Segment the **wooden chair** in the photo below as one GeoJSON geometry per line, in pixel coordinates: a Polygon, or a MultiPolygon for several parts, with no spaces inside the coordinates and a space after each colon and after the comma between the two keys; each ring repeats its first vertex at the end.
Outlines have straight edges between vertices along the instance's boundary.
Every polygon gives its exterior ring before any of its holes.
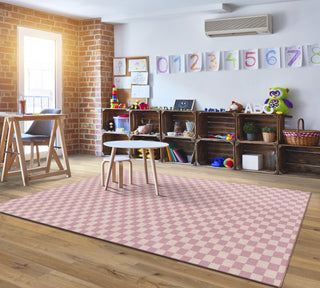
{"type": "MultiPolygon", "coordinates": [[[[119,188],[123,188],[123,162],[129,162],[129,184],[132,184],[132,164],[131,160],[128,155],[115,155],[114,162],[112,169],[112,181],[116,183],[116,168],[115,166],[117,162],[118,164],[118,186],[119,188]]],[[[110,162],[110,156],[106,156],[103,160],[101,164],[101,185],[103,186],[105,185],[104,181],[105,171],[105,164],[110,162]]]]}
{"type": "MultiPolygon", "coordinates": [[[[37,120],[32,123],[30,127],[26,132],[27,133],[22,133],[22,139],[23,145],[31,147],[30,160],[30,166],[32,169],[34,162],[34,147],[36,147],[37,164],[40,166],[40,157],[39,150],[38,146],[43,145],[49,145],[49,143],[52,127],[52,120],[37,120]]],[[[42,110],[39,114],[60,114],[62,109],[51,109],[47,108],[42,110]]]]}

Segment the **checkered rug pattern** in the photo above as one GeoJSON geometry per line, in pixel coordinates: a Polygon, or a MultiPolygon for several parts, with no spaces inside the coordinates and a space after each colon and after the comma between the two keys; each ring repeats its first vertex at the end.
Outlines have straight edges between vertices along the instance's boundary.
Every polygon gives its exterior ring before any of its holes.
{"type": "Polygon", "coordinates": [[[278,287],[282,285],[310,196],[308,192],[293,190],[182,177],[158,174],[158,179],[161,196],[156,196],[154,184],[146,184],[143,172],[134,172],[133,184],[129,186],[126,174],[123,189],[118,188],[117,183],[112,183],[106,192],[102,186],[98,176],[17,199],[0,204],[0,212],[90,236],[205,267],[278,287]]]}

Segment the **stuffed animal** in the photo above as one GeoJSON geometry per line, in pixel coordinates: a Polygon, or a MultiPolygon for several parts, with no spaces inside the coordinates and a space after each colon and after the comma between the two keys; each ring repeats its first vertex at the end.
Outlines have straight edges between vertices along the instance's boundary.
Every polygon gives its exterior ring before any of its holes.
{"type": "Polygon", "coordinates": [[[105,126],[104,127],[105,130],[108,131],[115,131],[115,125],[114,120],[109,120],[105,126]]]}
{"type": "Polygon", "coordinates": [[[267,105],[266,110],[269,111],[273,108],[273,113],[280,114],[286,114],[289,112],[289,108],[293,108],[293,104],[288,100],[286,99],[288,96],[289,89],[287,88],[275,87],[269,89],[269,97],[270,98],[266,99],[265,103],[267,105]]]}
{"type": "Polygon", "coordinates": [[[243,104],[242,106],[241,104],[234,101],[232,101],[232,105],[231,103],[229,110],[231,112],[240,112],[238,113],[242,112],[243,108],[243,104]]]}

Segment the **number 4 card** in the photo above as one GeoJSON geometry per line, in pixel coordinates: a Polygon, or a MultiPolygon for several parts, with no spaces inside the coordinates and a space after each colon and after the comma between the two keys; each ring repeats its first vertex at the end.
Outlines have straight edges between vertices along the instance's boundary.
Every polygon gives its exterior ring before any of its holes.
{"type": "Polygon", "coordinates": [[[239,70],[239,51],[237,50],[233,50],[231,51],[223,51],[223,66],[224,70],[239,70]]]}

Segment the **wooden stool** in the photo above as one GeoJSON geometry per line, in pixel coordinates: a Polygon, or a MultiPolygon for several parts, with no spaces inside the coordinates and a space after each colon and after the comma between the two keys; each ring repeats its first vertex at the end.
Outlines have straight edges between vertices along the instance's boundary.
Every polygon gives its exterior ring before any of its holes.
{"type": "MultiPolygon", "coordinates": [[[[132,184],[132,163],[128,155],[115,155],[114,162],[112,169],[112,182],[116,182],[116,162],[118,162],[118,186],[119,188],[123,188],[123,162],[129,162],[129,184],[132,184]]],[[[111,156],[106,156],[103,160],[101,164],[101,185],[103,186],[105,185],[104,181],[105,169],[105,163],[111,162],[110,161],[111,156]]]]}

